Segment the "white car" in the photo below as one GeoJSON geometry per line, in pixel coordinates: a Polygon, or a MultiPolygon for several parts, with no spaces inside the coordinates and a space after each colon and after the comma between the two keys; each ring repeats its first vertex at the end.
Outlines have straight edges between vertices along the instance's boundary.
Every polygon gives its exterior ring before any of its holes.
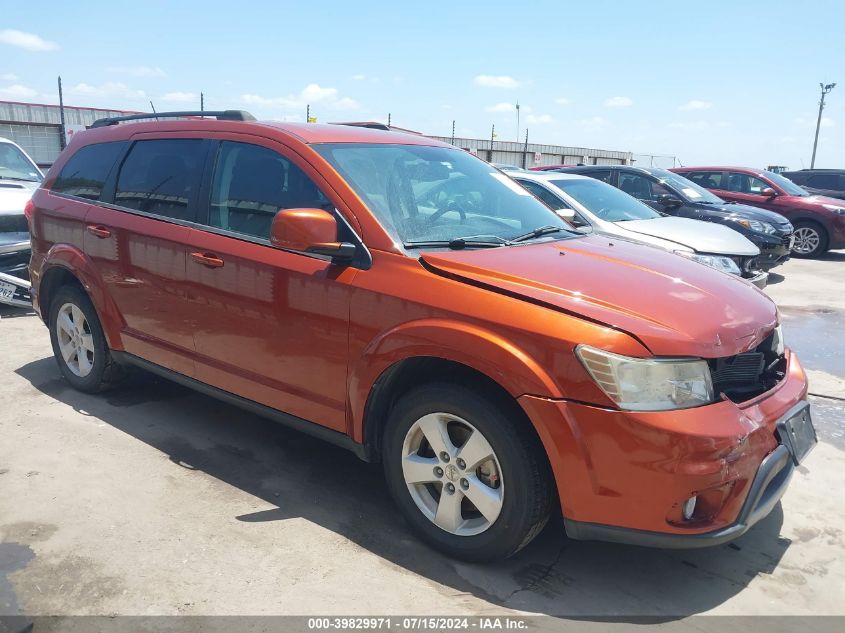
{"type": "Polygon", "coordinates": [[[757,269],[756,260],[760,253],[759,248],[738,232],[724,226],[692,219],[664,216],[631,196],[608,184],[585,176],[557,173],[510,172],[509,176],[514,179],[583,232],[593,231],[655,246],[689,258],[724,272],[741,276],[760,288],[766,287],[768,273],[757,269]]]}
{"type": "Polygon", "coordinates": [[[30,255],[30,238],[26,219],[24,215],[24,207],[43,179],[43,174],[32,159],[16,144],[7,139],[0,137],[0,303],[22,306],[28,305],[29,298],[28,267],[30,255]]]}

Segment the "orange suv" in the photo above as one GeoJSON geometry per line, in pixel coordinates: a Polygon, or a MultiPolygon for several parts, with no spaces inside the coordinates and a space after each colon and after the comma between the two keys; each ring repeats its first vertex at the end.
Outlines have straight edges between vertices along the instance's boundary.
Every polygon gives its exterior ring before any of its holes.
{"type": "Polygon", "coordinates": [[[603,236],[580,234],[506,175],[466,152],[428,138],[352,126],[258,122],[245,112],[157,114],[157,121],[129,122],[136,116],[101,120],[69,143],[26,209],[32,240],[31,276],[34,306],[46,323],[60,371],[76,389],[94,393],[117,384],[126,366],[140,367],[354,451],[365,461],[381,461],[392,497],[412,527],[427,542],[453,556],[478,561],[510,556],[532,540],[553,512],[562,512],[568,536],[667,547],[697,547],[722,543],[741,534],[771,510],[786,490],[791,473],[817,441],[809,413],[806,377],[795,355],[783,346],[775,304],[749,283],[668,252],[603,236]]]}

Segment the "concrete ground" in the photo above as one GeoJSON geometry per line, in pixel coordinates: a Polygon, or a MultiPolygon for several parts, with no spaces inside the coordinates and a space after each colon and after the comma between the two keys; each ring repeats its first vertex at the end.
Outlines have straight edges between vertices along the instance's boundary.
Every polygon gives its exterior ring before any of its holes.
{"type": "Polygon", "coordinates": [[[824,261],[791,261],[779,269],[767,291],[781,306],[787,339],[810,370],[816,422],[821,440],[774,513],[735,543],[707,550],[667,551],[565,540],[560,524],[553,524],[530,546],[509,561],[483,567],[447,559],[418,543],[388,500],[379,467],[361,463],[351,454],[167,382],[140,374],[119,391],[95,397],[73,391],[62,381],[51,354],[47,331],[35,316],[6,309],[0,321],[0,567],[0,614],[445,614],[539,613],[583,620],[647,615],[666,622],[692,614],[845,614],[845,425],[845,254],[832,254],[824,261]]]}

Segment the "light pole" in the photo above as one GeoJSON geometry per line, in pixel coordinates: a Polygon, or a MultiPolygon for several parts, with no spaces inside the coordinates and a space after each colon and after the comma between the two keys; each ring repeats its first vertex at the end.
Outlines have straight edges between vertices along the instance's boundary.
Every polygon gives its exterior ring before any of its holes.
{"type": "Polygon", "coordinates": [[[831,92],[836,85],[835,83],[827,84],[820,83],[821,93],[821,98],[819,104],[819,110],[812,155],[810,168],[813,169],[815,161],[817,149],[820,127],[824,105],[826,95],[831,92]]]}
{"type": "Polygon", "coordinates": [[[519,140],[520,128],[520,106],[518,102],[518,100],[515,105],[517,122],[517,132],[516,137],[517,141],[519,140]]]}

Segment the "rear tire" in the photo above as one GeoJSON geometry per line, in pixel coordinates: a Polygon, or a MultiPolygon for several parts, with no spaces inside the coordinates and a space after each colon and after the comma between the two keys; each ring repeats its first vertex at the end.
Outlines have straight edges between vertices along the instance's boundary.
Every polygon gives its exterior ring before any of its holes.
{"type": "Polygon", "coordinates": [[[119,381],[123,374],[121,367],[112,358],[101,326],[94,307],[86,293],[76,286],[62,286],[51,301],[48,323],[54,355],[64,378],[77,390],[89,393],[96,393],[108,389],[119,381]]]}
{"type": "Polygon", "coordinates": [[[819,224],[815,222],[807,220],[804,220],[794,223],[795,241],[791,252],[793,257],[806,258],[814,258],[820,256],[827,250],[829,241],[828,235],[825,229],[819,224]]]}
{"type": "Polygon", "coordinates": [[[514,403],[449,384],[432,384],[419,387],[401,397],[389,415],[383,442],[383,465],[390,493],[407,521],[422,540],[450,556],[473,562],[487,561],[511,556],[531,541],[544,527],[551,513],[554,486],[547,460],[538,438],[521,418],[522,413],[514,403]]]}

